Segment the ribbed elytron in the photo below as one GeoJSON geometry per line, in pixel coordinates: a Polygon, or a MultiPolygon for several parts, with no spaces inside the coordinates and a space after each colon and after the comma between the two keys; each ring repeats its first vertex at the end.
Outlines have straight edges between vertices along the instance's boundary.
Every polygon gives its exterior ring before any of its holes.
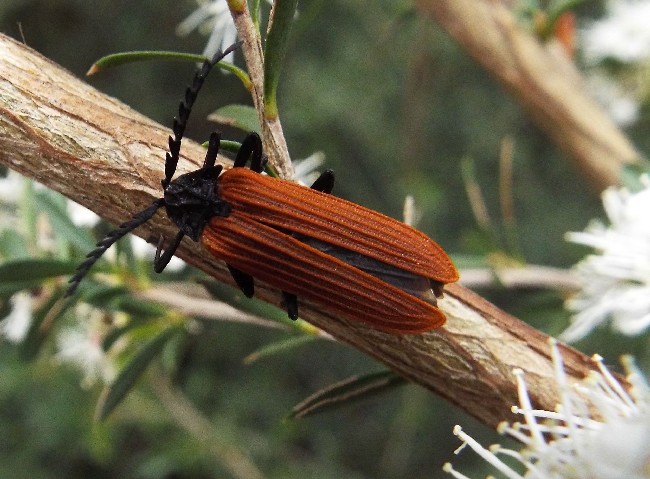
{"type": "Polygon", "coordinates": [[[282,291],[285,308],[292,319],[298,318],[299,298],[315,303],[323,309],[352,321],[361,321],[383,331],[395,334],[419,333],[441,326],[446,318],[436,305],[436,297],[441,295],[445,284],[457,281],[458,273],[448,255],[430,238],[403,223],[366,208],[331,195],[335,179],[332,170],[326,170],[309,189],[292,182],[262,175],[265,159],[260,138],[256,133],[250,133],[242,143],[231,169],[224,172],[222,165],[215,165],[220,142],[220,134],[212,133],[202,168],[173,179],[179,158],[181,143],[192,107],[207,75],[215,64],[237,47],[232,46],[204,63],[196,73],[174,120],[162,183],[164,195],[100,241],[71,279],[68,294],[72,294],[92,266],[117,240],[152,218],[158,209],[164,206],[168,216],[180,229],[165,252],[161,235],[154,261],[154,271],[162,272],[185,236],[199,242],[212,254],[226,263],[235,282],[248,298],[254,295],[254,277],[282,291]]]}

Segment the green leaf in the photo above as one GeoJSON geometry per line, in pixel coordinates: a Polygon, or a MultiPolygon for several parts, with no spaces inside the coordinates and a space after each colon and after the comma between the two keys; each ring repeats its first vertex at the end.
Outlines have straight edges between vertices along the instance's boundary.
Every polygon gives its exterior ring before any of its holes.
{"type": "Polygon", "coordinates": [[[0,297],[5,297],[22,290],[40,286],[45,279],[59,276],[72,274],[75,270],[77,265],[76,261],[67,261],[48,259],[20,259],[14,261],[6,262],[0,265],[0,297]]]}
{"type": "Polygon", "coordinates": [[[390,390],[407,383],[406,379],[391,371],[384,371],[363,376],[354,376],[332,385],[312,395],[299,404],[294,407],[290,415],[291,418],[301,418],[345,405],[349,404],[350,402],[365,398],[390,390]]]}
{"type": "Polygon", "coordinates": [[[249,5],[251,16],[252,21],[256,28],[259,33],[260,27],[260,0],[252,0],[249,5]]]}
{"type": "Polygon", "coordinates": [[[28,250],[26,247],[26,240],[23,236],[13,229],[5,229],[0,234],[0,256],[7,258],[29,257],[30,255],[28,250]]]}
{"type": "Polygon", "coordinates": [[[263,347],[245,357],[243,361],[246,364],[251,364],[261,359],[286,352],[318,339],[318,337],[313,335],[301,335],[299,336],[294,336],[274,342],[263,347]]]}
{"type": "Polygon", "coordinates": [[[276,118],[278,114],[277,99],[277,90],[281,69],[289,38],[291,26],[296,12],[297,0],[275,0],[273,8],[273,16],[266,40],[264,56],[264,95],[265,117],[271,119],[276,118]]]}
{"type": "Polygon", "coordinates": [[[261,133],[257,111],[251,105],[231,104],[220,108],[208,116],[208,120],[221,124],[238,128],[246,132],[256,131],[254,132],[261,133]]]}
{"type": "Polygon", "coordinates": [[[65,286],[57,289],[45,303],[39,308],[34,311],[32,315],[32,321],[26,336],[20,346],[20,352],[23,358],[27,360],[33,360],[39,353],[53,326],[57,321],[67,310],[73,303],[62,299],[66,289],[65,286]]]}
{"type": "Polygon", "coordinates": [[[140,348],[134,355],[130,362],[123,367],[118,376],[111,385],[104,389],[97,405],[97,418],[101,420],[105,419],[120,403],[123,400],[152,361],[162,350],[166,343],[175,335],[183,331],[183,328],[177,326],[167,328],[140,348]]]}
{"type": "Polygon", "coordinates": [[[165,306],[151,301],[147,301],[128,294],[126,295],[120,296],[114,304],[115,309],[129,314],[139,319],[149,319],[162,317],[166,314],[168,310],[165,306]]]}
{"type": "MultiPolygon", "coordinates": [[[[236,155],[241,147],[241,143],[240,143],[236,141],[225,140],[221,140],[220,143],[220,149],[236,155]]],[[[205,142],[202,146],[206,147],[208,146],[208,142],[205,142]]]]}
{"type": "MultiPolygon", "coordinates": [[[[103,57],[96,61],[85,74],[89,76],[97,73],[105,69],[129,63],[156,60],[193,62],[194,63],[210,60],[207,56],[188,53],[169,51],[131,51],[112,54],[103,57]]],[[[242,83],[247,90],[252,89],[252,84],[248,75],[245,71],[232,64],[222,61],[217,63],[218,67],[235,75],[242,83]]]]}
{"type": "Polygon", "coordinates": [[[76,261],[67,261],[51,259],[19,259],[19,260],[3,263],[0,267],[0,282],[35,280],[41,280],[46,278],[69,274],[75,271],[77,265],[76,261]]]}
{"type": "Polygon", "coordinates": [[[96,241],[88,231],[75,225],[71,220],[66,210],[66,201],[61,201],[61,197],[45,190],[39,190],[34,193],[35,205],[38,210],[46,215],[51,226],[58,236],[67,240],[77,249],[85,252],[94,249],[96,241]]]}
{"type": "Polygon", "coordinates": [[[119,302],[120,298],[130,293],[129,290],[124,286],[109,286],[101,284],[97,284],[87,288],[83,295],[83,301],[99,308],[105,308],[114,309],[112,305],[116,302],[119,302]]]}

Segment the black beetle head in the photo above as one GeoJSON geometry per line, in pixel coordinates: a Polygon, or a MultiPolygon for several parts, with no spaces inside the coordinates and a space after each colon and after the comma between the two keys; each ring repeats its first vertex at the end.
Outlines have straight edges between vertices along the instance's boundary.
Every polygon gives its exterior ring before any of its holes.
{"type": "Polygon", "coordinates": [[[204,227],[212,216],[229,216],[231,209],[230,205],[218,197],[216,186],[217,179],[223,167],[219,166],[204,168],[179,176],[168,185],[164,192],[164,198],[167,214],[183,233],[193,240],[198,241],[204,227]]]}

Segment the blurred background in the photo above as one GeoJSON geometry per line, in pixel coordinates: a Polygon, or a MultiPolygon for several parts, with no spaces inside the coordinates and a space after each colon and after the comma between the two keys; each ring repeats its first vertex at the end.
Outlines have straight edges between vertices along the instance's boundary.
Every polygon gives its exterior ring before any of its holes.
{"type": "MultiPolygon", "coordinates": [[[[603,217],[600,196],[531,122],[514,101],[443,32],[404,1],[301,1],[279,89],[280,113],[291,156],[298,160],[321,150],[326,157],[321,169],[332,168],[338,173],[334,194],[401,219],[405,195],[413,195],[419,215],[419,228],[444,246],[460,268],[485,266],[500,255],[514,261],[569,268],[583,257],[587,249],[565,242],[565,232],[582,230],[591,218],[603,217]],[[500,152],[505,138],[513,142],[513,188],[509,193],[514,204],[516,225],[506,234],[499,207],[498,173],[500,152]],[[466,191],[468,177],[478,184],[493,222],[489,230],[477,224],[466,191]]],[[[218,439],[198,440],[179,426],[150,382],[142,381],[108,419],[98,423],[93,417],[102,384],[82,384],[83,375],[75,368],[56,360],[57,355],[44,353],[27,363],[14,343],[4,339],[0,349],[0,478],[203,478],[232,477],[219,457],[234,449],[247,455],[264,477],[289,478],[423,478],[446,477],[440,466],[451,459],[468,476],[483,477],[483,466],[473,454],[452,457],[459,441],[450,433],[456,423],[486,443],[505,440],[429,392],[411,385],[305,419],[287,419],[292,407],[317,390],[349,376],[383,370],[381,365],[342,344],[319,340],[248,365],[242,359],[285,334],[253,326],[220,323],[205,334],[195,336],[182,365],[182,389],[196,411],[209,421],[218,439]]],[[[198,7],[194,0],[156,1],[5,0],[0,3],[0,32],[16,38],[82,78],[92,63],[105,54],[131,50],[172,50],[201,53],[207,38],[196,31],[180,38],[176,27],[198,7]]],[[[186,63],[142,62],[111,69],[89,78],[87,82],[161,123],[169,125],[195,66],[186,63]]],[[[547,333],[556,335],[569,324],[562,293],[540,289],[512,290],[491,286],[479,291],[495,304],[547,333]]],[[[235,77],[221,74],[212,77],[200,97],[187,136],[203,142],[214,127],[204,118],[220,106],[251,101],[235,77]]],[[[586,353],[600,352],[611,365],[624,351],[644,358],[645,341],[597,333],[577,346],[586,353]]],[[[638,115],[624,127],[640,151],[649,151],[647,103],[640,102],[638,115]]],[[[576,10],[579,28],[605,13],[603,2],[591,1],[576,10]]],[[[241,141],[244,132],[226,129],[224,137],[241,141]]],[[[581,63],[580,44],[575,62],[581,63]]]]}

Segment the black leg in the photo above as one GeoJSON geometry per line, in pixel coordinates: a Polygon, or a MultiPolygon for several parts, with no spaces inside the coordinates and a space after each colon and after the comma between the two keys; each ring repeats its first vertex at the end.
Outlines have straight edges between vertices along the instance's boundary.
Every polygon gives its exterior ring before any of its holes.
{"type": "Polygon", "coordinates": [[[205,169],[214,167],[218,153],[221,137],[220,133],[214,132],[210,136],[207,150],[204,162],[202,168],[205,169]]]}
{"type": "Polygon", "coordinates": [[[250,157],[251,163],[250,170],[261,173],[263,169],[264,157],[262,149],[262,143],[258,134],[254,132],[250,132],[242,143],[234,162],[234,167],[245,167],[250,157]]]}
{"type": "Polygon", "coordinates": [[[287,311],[289,318],[295,321],[298,319],[298,299],[296,295],[288,293],[283,291],[282,294],[283,300],[283,304],[287,311]]]}
{"type": "Polygon", "coordinates": [[[333,170],[327,169],[319,176],[311,186],[311,189],[325,193],[330,194],[334,186],[335,179],[333,170]]]}
{"type": "Polygon", "coordinates": [[[157,273],[161,273],[168,264],[173,256],[176,250],[180,246],[181,241],[185,234],[181,231],[179,231],[176,236],[172,244],[166,251],[162,252],[163,244],[164,240],[162,235],[160,236],[155,256],[154,263],[154,271],[157,273]]]}
{"type": "Polygon", "coordinates": [[[252,276],[237,269],[227,264],[228,269],[235,282],[245,296],[249,298],[253,297],[254,293],[254,280],[252,276]]]}

